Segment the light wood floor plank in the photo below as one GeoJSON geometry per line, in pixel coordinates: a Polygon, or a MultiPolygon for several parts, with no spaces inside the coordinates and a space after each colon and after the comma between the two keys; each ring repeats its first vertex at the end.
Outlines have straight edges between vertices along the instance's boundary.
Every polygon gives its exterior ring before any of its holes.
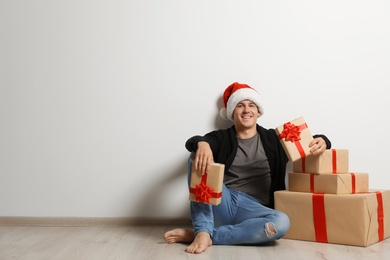
{"type": "Polygon", "coordinates": [[[54,260],[101,260],[126,260],[130,259],[139,260],[168,259],[172,260],[191,259],[209,259],[218,260],[241,259],[246,260],[257,259],[306,260],[320,259],[343,260],[374,259],[378,260],[390,259],[390,240],[388,239],[367,247],[360,247],[282,239],[273,243],[254,246],[211,246],[205,253],[198,255],[184,253],[185,244],[166,244],[163,238],[164,232],[172,228],[171,226],[153,226],[114,226],[60,227],[32,227],[10,226],[0,226],[0,260],[12,259],[41,260],[47,259],[54,260]]]}

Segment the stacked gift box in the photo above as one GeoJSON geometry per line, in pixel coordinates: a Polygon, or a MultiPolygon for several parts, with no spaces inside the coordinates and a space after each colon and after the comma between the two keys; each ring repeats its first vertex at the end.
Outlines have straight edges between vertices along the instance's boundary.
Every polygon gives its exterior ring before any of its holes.
{"type": "Polygon", "coordinates": [[[293,171],[288,173],[288,190],[275,192],[275,209],[287,214],[290,219],[290,229],[284,238],[291,239],[350,245],[359,246],[368,246],[390,237],[390,190],[370,190],[368,173],[349,171],[349,155],[347,149],[330,149],[317,156],[311,155],[308,144],[314,139],[304,119],[301,117],[275,128],[284,149],[293,165],[293,171]]]}

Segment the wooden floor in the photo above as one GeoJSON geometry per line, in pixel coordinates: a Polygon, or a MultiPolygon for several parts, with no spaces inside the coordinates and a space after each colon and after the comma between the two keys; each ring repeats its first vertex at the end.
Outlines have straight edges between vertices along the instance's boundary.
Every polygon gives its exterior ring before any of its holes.
{"type": "Polygon", "coordinates": [[[29,260],[60,259],[72,260],[129,259],[135,260],[148,259],[164,260],[187,259],[210,259],[215,260],[242,259],[246,260],[257,259],[275,259],[292,260],[297,259],[301,260],[306,259],[310,260],[317,259],[343,260],[372,259],[378,260],[385,259],[390,259],[390,239],[385,240],[367,247],[358,247],[282,239],[271,244],[256,246],[218,246],[214,245],[201,255],[188,254],[184,252],[186,245],[182,244],[166,244],[163,238],[163,233],[173,227],[167,226],[153,226],[107,226],[85,227],[34,227],[12,226],[0,226],[0,260],[23,259],[29,260]]]}

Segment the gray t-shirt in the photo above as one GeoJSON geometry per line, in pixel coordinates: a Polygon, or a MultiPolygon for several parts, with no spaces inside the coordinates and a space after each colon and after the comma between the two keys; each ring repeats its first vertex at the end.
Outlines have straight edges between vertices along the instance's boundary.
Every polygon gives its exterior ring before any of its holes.
{"type": "Polygon", "coordinates": [[[269,196],[271,179],[269,163],[264,151],[264,149],[258,132],[254,137],[247,139],[238,139],[238,150],[232,165],[224,178],[224,182],[227,187],[232,189],[241,191],[254,197],[259,200],[262,204],[267,205],[269,204],[269,196]]]}

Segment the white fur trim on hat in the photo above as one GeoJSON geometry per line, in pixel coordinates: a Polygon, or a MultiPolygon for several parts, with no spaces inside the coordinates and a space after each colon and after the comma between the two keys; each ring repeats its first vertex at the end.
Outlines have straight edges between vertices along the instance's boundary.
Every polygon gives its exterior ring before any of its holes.
{"type": "Polygon", "coordinates": [[[220,114],[221,118],[225,119],[223,120],[228,120],[227,114],[227,110],[224,106],[222,109],[221,107],[220,114]]]}

